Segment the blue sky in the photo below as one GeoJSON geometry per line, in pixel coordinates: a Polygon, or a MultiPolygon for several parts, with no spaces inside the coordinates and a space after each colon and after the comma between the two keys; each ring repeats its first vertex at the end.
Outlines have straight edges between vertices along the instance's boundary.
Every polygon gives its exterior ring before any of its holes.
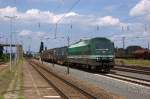
{"type": "Polygon", "coordinates": [[[78,0],[0,0],[0,33],[1,37],[0,42],[6,42],[7,37],[9,42],[10,26],[10,20],[4,16],[18,16],[13,22],[13,39],[14,43],[16,42],[20,43],[22,42],[25,50],[29,50],[28,49],[30,45],[32,51],[39,51],[39,45],[41,40],[45,42],[45,45],[50,48],[65,46],[67,43],[66,37],[70,35],[71,43],[75,42],[83,38],[102,37],[106,37],[110,39],[115,42],[115,46],[122,47],[122,37],[126,37],[126,46],[131,45],[140,45],[147,48],[147,43],[150,37],[150,0],[80,0],[77,4],[72,10],[68,11],[78,0]],[[54,39],[55,35],[55,28],[56,24],[60,19],[62,20],[58,23],[56,39],[54,39]],[[71,26],[72,24],[72,28],[70,28],[71,26]],[[99,27],[99,29],[96,28],[99,27]]]}

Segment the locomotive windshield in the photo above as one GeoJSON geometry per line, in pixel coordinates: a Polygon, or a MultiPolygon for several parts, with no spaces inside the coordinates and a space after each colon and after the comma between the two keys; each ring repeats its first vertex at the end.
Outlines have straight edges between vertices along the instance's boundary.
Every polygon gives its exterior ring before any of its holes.
{"type": "Polygon", "coordinates": [[[113,47],[113,43],[96,43],[95,45],[95,49],[98,50],[113,50],[114,46],[113,47]]]}
{"type": "Polygon", "coordinates": [[[114,44],[110,42],[95,42],[95,52],[96,54],[109,55],[107,54],[111,55],[110,54],[112,55],[114,52],[114,44]]]}

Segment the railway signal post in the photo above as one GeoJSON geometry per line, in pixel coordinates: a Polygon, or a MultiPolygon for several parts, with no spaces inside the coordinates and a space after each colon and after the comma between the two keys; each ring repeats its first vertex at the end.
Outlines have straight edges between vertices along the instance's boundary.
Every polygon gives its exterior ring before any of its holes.
{"type": "Polygon", "coordinates": [[[53,55],[52,62],[53,60],[52,64],[53,68],[55,66],[54,59],[55,61],[54,57],[55,55],[55,51],[53,51],[53,55]]]}

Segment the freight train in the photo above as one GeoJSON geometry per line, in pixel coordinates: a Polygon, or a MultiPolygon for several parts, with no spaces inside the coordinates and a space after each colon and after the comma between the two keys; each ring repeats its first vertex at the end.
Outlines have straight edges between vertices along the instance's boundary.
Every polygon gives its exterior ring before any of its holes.
{"type": "Polygon", "coordinates": [[[113,69],[114,63],[114,43],[109,40],[109,39],[102,37],[96,37],[91,39],[81,40],[73,44],[71,44],[68,48],[67,46],[58,48],[49,49],[41,53],[41,59],[44,61],[56,63],[61,64],[67,65],[66,64],[72,65],[78,67],[87,68],[91,70],[96,70],[102,72],[109,72],[112,67],[113,69]]]}

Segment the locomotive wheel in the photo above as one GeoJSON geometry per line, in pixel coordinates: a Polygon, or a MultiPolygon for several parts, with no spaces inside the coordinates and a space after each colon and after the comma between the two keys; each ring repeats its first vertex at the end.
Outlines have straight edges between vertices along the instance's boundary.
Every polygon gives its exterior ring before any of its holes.
{"type": "Polygon", "coordinates": [[[91,70],[91,66],[89,64],[88,66],[88,70],[91,70]]]}
{"type": "Polygon", "coordinates": [[[91,70],[95,70],[95,66],[91,66],[91,70]]]}

